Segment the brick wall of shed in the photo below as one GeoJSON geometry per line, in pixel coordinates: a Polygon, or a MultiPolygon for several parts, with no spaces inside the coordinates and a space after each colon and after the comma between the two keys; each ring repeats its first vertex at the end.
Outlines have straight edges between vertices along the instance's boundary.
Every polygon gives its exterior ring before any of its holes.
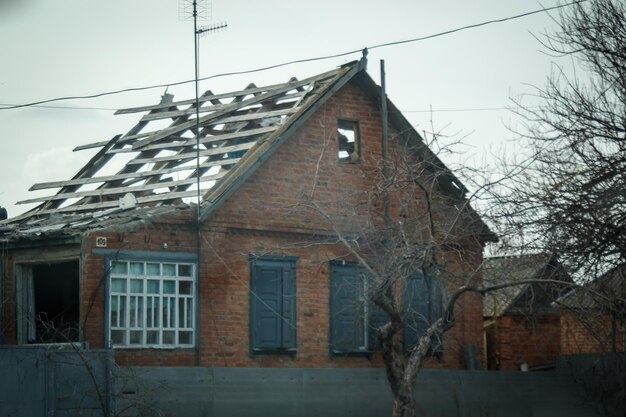
{"type": "Polygon", "coordinates": [[[530,367],[553,363],[560,353],[560,337],[559,316],[555,314],[543,314],[534,316],[518,315],[508,315],[498,318],[497,322],[487,327],[486,332],[486,339],[489,369],[511,371],[520,369],[520,365],[526,363],[530,367]]]}
{"type": "Polygon", "coordinates": [[[622,352],[626,351],[626,322],[615,320],[615,328],[613,331],[613,321],[610,315],[604,315],[592,309],[587,310],[573,311],[564,310],[562,314],[561,319],[561,332],[560,337],[562,354],[600,353],[605,352],[612,352],[614,347],[616,352],[622,352]],[[615,337],[615,343],[612,342],[615,337]]]}

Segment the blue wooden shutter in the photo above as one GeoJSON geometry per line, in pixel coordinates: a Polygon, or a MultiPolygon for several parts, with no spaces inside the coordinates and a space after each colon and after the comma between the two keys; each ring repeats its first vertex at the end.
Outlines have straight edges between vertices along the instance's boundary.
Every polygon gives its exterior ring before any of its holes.
{"type": "Polygon", "coordinates": [[[412,349],[416,344],[418,340],[425,332],[430,323],[430,307],[429,303],[430,293],[428,283],[421,274],[416,273],[407,279],[403,300],[405,312],[404,317],[405,322],[404,335],[404,346],[405,350],[412,349]]]}
{"type": "Polygon", "coordinates": [[[295,349],[296,345],[296,306],[295,259],[261,259],[253,258],[252,263],[250,306],[250,335],[251,351],[295,349]]]}
{"type": "MultiPolygon", "coordinates": [[[[435,321],[441,317],[443,308],[442,290],[439,282],[434,279],[430,279],[430,297],[431,305],[430,311],[431,323],[435,321]]],[[[431,350],[431,354],[438,355],[442,354],[443,350],[443,341],[438,339],[432,341],[431,350]]]]}
{"type": "Polygon", "coordinates": [[[331,335],[331,350],[335,352],[354,352],[363,351],[365,346],[365,310],[364,306],[365,298],[363,293],[364,289],[363,279],[360,275],[360,269],[355,265],[345,265],[337,263],[331,263],[331,317],[330,321],[331,335]]]}
{"type": "Polygon", "coordinates": [[[283,278],[282,283],[282,318],[281,322],[282,330],[282,340],[281,347],[285,349],[292,349],[296,347],[296,299],[295,276],[295,267],[290,264],[282,266],[282,274],[283,278]]]}
{"type": "Polygon", "coordinates": [[[370,303],[370,311],[368,336],[369,340],[369,346],[371,350],[378,349],[381,347],[377,332],[377,328],[378,328],[389,322],[389,318],[387,314],[379,307],[373,303],[370,303]]]}
{"type": "Polygon", "coordinates": [[[282,278],[280,269],[278,268],[257,263],[254,267],[252,278],[251,327],[252,349],[270,349],[280,347],[282,326],[281,327],[282,303],[281,297],[282,291],[282,278]]]}
{"type": "MultiPolygon", "coordinates": [[[[404,296],[405,319],[404,340],[404,347],[407,351],[413,348],[417,343],[419,338],[424,335],[429,326],[440,317],[442,308],[442,296],[441,289],[437,281],[429,277],[424,277],[421,273],[416,273],[408,278],[404,296]]],[[[434,339],[429,354],[440,354],[442,351],[442,342],[434,339]]]]}

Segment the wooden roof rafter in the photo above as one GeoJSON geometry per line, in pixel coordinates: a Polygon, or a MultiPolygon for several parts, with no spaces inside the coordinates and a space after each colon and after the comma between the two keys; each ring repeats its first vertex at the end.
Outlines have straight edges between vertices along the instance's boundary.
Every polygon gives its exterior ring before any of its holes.
{"type": "MultiPolygon", "coordinates": [[[[98,189],[112,189],[135,193],[142,195],[156,194],[156,188],[162,188],[162,183],[174,184],[171,178],[162,177],[161,175],[155,175],[147,178],[136,177],[136,178],[115,179],[102,184],[98,189]],[[140,186],[132,186],[139,183],[144,183],[140,186]]],[[[119,175],[140,171],[143,166],[129,163],[135,160],[139,160],[152,159],[164,150],[162,149],[141,149],[126,165],[118,174],[119,175]]],[[[153,159],[152,161],[146,163],[144,167],[153,171],[160,171],[164,169],[172,168],[178,165],[182,165],[187,161],[179,159],[168,162],[157,162],[153,159]],[[146,166],[150,164],[154,164],[151,169],[146,166]]],[[[175,144],[175,139],[170,141],[170,145],[166,151],[169,150],[175,154],[180,153],[184,153],[192,148],[193,145],[188,145],[181,148],[180,144],[175,144]]],[[[150,112],[149,114],[167,113],[178,110],[178,106],[170,102],[170,106],[157,109],[150,112]]],[[[173,118],[170,127],[179,125],[186,122],[189,118],[189,114],[183,114],[173,118]]],[[[169,200],[165,196],[159,203],[170,202],[178,198],[169,200]]],[[[120,198],[123,194],[110,193],[113,198],[120,198]]],[[[146,127],[148,122],[141,120],[142,129],[146,127]]],[[[195,111],[196,104],[195,102],[190,105],[190,109],[195,111]]],[[[186,183],[194,183],[203,179],[195,179],[186,183]]],[[[202,96],[211,95],[210,90],[202,96]]],[[[186,138],[180,137],[181,141],[187,142],[186,138]]],[[[135,140],[130,143],[131,147],[137,141],[135,140]]],[[[188,180],[193,177],[192,175],[186,179],[188,180]]],[[[184,134],[183,130],[180,135],[184,134]]]]}
{"type": "Polygon", "coordinates": [[[209,89],[199,98],[198,121],[195,100],[174,101],[172,95],[166,93],[158,105],[119,110],[115,114],[143,113],[136,125],[125,134],[117,136],[111,140],[76,146],[75,151],[98,149],[96,155],[70,180],[45,182],[32,185],[31,190],[56,190],[56,193],[22,200],[21,204],[41,203],[36,208],[9,221],[33,226],[54,223],[57,215],[85,225],[102,214],[119,209],[120,200],[128,193],[133,194],[138,205],[158,206],[171,204],[197,195],[196,184],[203,184],[202,193],[231,175],[233,170],[251,149],[280,133],[291,119],[299,117],[300,111],[318,98],[316,90],[323,90],[347,71],[342,68],[301,80],[294,78],[285,83],[259,87],[251,83],[244,89],[229,93],[215,94],[209,89]],[[120,167],[112,172],[112,166],[120,167]]]}

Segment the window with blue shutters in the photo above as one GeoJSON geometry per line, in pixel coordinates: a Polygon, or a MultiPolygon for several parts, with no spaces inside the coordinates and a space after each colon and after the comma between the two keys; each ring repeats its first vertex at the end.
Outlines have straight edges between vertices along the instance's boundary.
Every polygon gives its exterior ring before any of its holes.
{"type": "Polygon", "coordinates": [[[295,270],[297,257],[251,257],[250,313],[250,348],[251,354],[268,352],[295,352],[296,346],[296,301],[295,270]]]}
{"type": "MultiPolygon", "coordinates": [[[[442,312],[442,294],[440,285],[436,280],[429,277],[425,277],[420,273],[416,273],[407,279],[403,300],[405,313],[404,318],[405,322],[404,337],[404,347],[407,352],[416,345],[420,337],[423,336],[430,325],[440,317],[442,312]]],[[[442,354],[442,345],[440,340],[434,340],[429,354],[436,355],[442,354]]]]}

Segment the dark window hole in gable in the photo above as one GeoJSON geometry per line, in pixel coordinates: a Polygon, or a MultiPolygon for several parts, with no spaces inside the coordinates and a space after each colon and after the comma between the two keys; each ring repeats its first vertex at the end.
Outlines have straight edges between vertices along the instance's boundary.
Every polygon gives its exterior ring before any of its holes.
{"type": "Polygon", "coordinates": [[[342,120],[337,120],[338,160],[341,162],[355,162],[360,160],[360,140],[358,122],[356,121],[342,120]]]}

